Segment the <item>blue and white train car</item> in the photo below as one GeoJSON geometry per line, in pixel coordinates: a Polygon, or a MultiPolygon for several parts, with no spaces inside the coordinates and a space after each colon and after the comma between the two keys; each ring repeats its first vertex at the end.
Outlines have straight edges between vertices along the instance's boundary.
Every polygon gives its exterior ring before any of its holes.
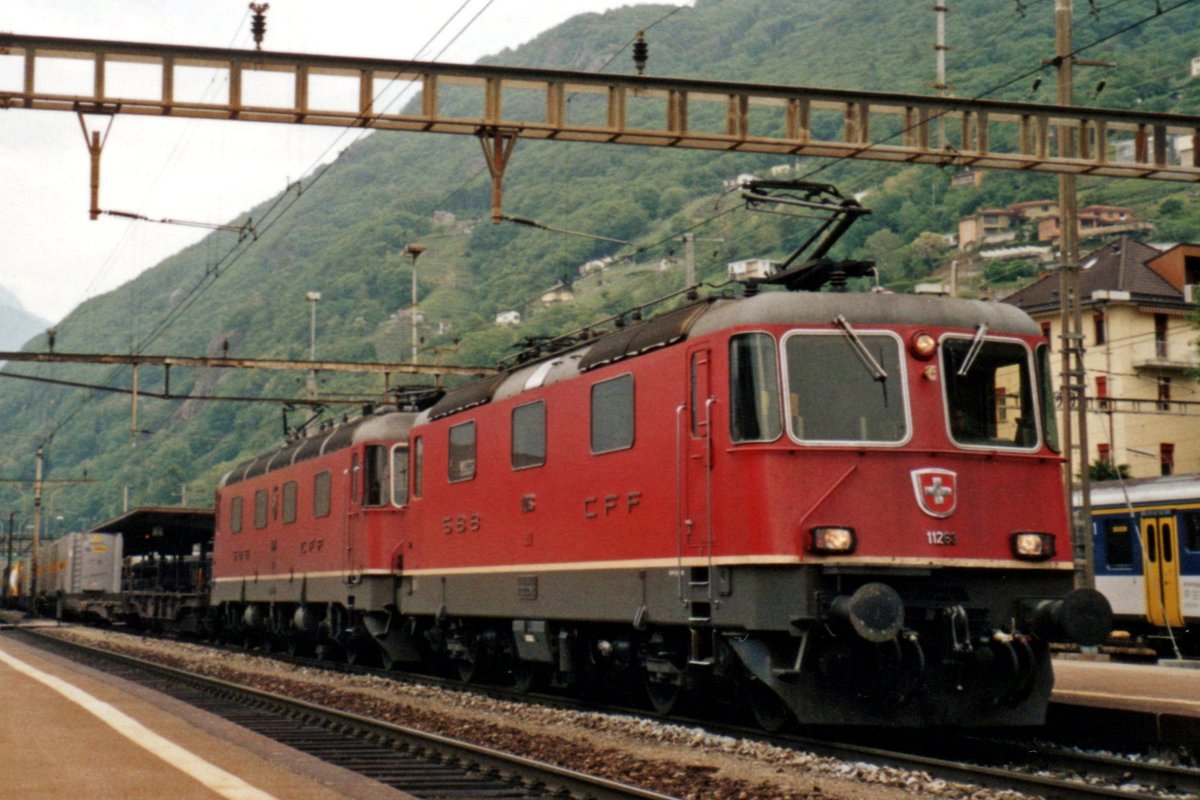
{"type": "Polygon", "coordinates": [[[1157,649],[1200,652],[1200,474],[1095,483],[1091,491],[1096,587],[1111,603],[1117,625],[1127,627],[1131,632],[1154,637],[1157,649]]]}

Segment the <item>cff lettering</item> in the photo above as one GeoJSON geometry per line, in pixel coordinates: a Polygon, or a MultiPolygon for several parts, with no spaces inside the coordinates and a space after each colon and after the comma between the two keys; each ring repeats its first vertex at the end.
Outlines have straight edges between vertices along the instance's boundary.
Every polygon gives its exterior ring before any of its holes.
{"type": "Polygon", "coordinates": [[[642,495],[641,491],[632,491],[623,495],[617,494],[611,494],[600,497],[584,497],[584,516],[588,519],[596,519],[601,516],[608,517],[623,507],[625,513],[633,513],[636,507],[640,505],[642,495]]]}

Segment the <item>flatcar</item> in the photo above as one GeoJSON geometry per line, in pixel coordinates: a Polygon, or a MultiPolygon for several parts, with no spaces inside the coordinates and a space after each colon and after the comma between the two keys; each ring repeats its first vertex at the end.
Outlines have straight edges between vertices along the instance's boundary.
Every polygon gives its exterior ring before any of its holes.
{"type": "Polygon", "coordinates": [[[1200,474],[1096,483],[1091,492],[1096,587],[1110,599],[1116,622],[1167,655],[1200,655],[1200,474]]]}
{"type": "Polygon", "coordinates": [[[1074,589],[1046,343],[1029,317],[1015,307],[982,301],[880,293],[750,291],[744,297],[709,297],[538,357],[451,392],[422,410],[372,412],[242,464],[224,477],[217,491],[212,603],[222,629],[242,639],[358,658],[439,664],[468,681],[487,676],[581,688],[639,682],[656,709],[666,714],[685,696],[745,705],[769,729],[789,722],[877,725],[1021,725],[1042,723],[1053,680],[1047,642],[1061,638],[1094,645],[1108,634],[1110,609],[1099,593],[1074,589]]]}

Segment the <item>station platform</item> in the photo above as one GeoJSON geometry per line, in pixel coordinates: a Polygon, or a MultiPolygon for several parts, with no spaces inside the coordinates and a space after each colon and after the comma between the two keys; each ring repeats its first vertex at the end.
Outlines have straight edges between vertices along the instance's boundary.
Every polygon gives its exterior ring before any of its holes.
{"type": "Polygon", "coordinates": [[[1055,702],[1137,711],[1169,712],[1176,715],[1200,718],[1200,662],[1180,662],[1183,666],[1160,664],[1141,664],[1094,660],[1056,658],[1054,662],[1055,686],[1052,698],[1055,702]]]}
{"type": "Polygon", "coordinates": [[[139,799],[206,800],[335,800],[342,797],[366,800],[402,800],[411,796],[299,752],[154,691],[36,650],[0,632],[0,760],[4,765],[4,797],[68,797],[83,800],[139,799]]]}

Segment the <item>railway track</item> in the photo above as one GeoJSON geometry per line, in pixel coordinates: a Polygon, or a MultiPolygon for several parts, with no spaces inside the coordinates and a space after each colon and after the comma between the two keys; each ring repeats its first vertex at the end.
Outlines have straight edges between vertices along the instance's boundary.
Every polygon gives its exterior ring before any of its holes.
{"type": "MultiPolygon", "coordinates": [[[[1077,798],[1118,797],[1130,800],[1200,797],[1200,770],[1157,764],[1057,747],[1040,742],[981,737],[883,737],[870,741],[847,734],[846,730],[824,732],[819,736],[767,735],[756,729],[705,719],[672,719],[663,722],[702,728],[713,736],[752,740],[846,762],[849,773],[888,769],[928,774],[936,779],[1065,800],[1077,798]]],[[[364,775],[387,778],[392,767],[380,748],[392,759],[398,748],[403,752],[421,751],[425,745],[377,745],[375,738],[388,739],[394,726],[357,717],[341,722],[342,713],[268,695],[263,701],[289,708],[287,719],[308,718],[317,729],[346,727],[355,743],[347,752],[350,760],[358,759],[364,768],[342,764],[364,775]]],[[[342,672],[418,680],[430,685],[463,689],[462,684],[425,675],[412,676],[331,662],[286,658],[309,667],[326,667],[342,672]]],[[[547,703],[576,710],[585,706],[569,698],[528,694],[493,686],[472,687],[493,698],[509,701],[547,703]]],[[[473,774],[508,774],[512,767],[489,760],[442,753],[433,757],[436,762],[465,761],[473,774]]],[[[309,746],[304,738],[310,734],[307,725],[296,748],[323,757],[326,751],[338,753],[343,745],[316,740],[309,746]]],[[[656,793],[594,794],[572,787],[573,797],[666,797],[656,793]]],[[[528,776],[516,779],[518,783],[563,787],[549,778],[528,776]]],[[[276,739],[274,732],[295,724],[275,722],[259,731],[276,739]]],[[[154,666],[175,680],[180,671],[154,666]]],[[[223,692],[244,692],[241,688],[221,684],[223,692]]],[[[505,797],[540,797],[546,794],[501,795],[505,797]]],[[[604,709],[628,715],[631,708],[604,709]]],[[[421,796],[428,796],[406,786],[405,790],[421,796]]],[[[206,699],[195,704],[208,708],[206,699]]]]}
{"type": "Polygon", "coordinates": [[[25,642],[188,703],[297,750],[423,799],[472,797],[503,798],[514,800],[566,797],[590,800],[673,800],[669,796],[473,744],[206,677],[154,662],[31,632],[9,633],[25,642]]]}

